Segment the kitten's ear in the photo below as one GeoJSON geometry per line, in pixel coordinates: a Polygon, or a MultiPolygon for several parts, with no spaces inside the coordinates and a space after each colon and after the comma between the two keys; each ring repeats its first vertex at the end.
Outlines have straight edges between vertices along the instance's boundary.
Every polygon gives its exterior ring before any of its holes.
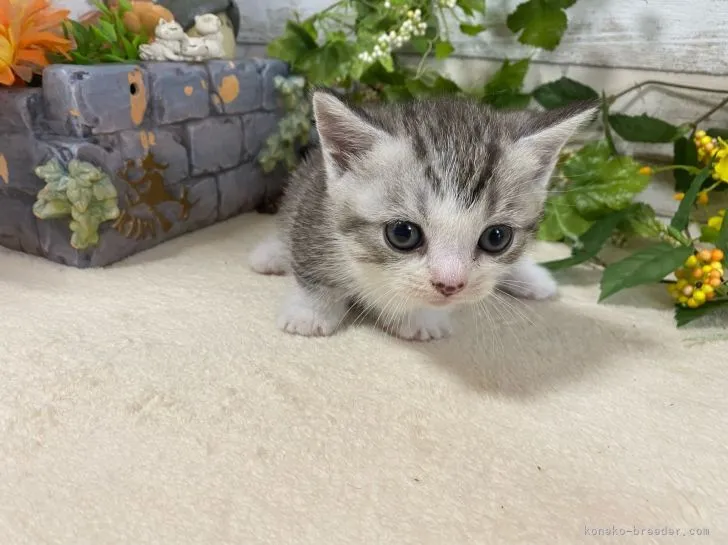
{"type": "Polygon", "coordinates": [[[376,142],[386,138],[387,134],[373,126],[333,95],[324,91],[316,91],[313,95],[313,108],[316,124],[327,169],[330,177],[339,176],[350,168],[352,161],[360,158],[372,149],[376,142]]]}
{"type": "Polygon", "coordinates": [[[538,114],[533,123],[529,125],[528,132],[518,140],[518,144],[526,146],[532,150],[545,154],[550,157],[555,157],[573,136],[577,132],[592,121],[598,113],[599,105],[597,101],[590,101],[577,103],[565,107],[551,110],[538,114]]]}

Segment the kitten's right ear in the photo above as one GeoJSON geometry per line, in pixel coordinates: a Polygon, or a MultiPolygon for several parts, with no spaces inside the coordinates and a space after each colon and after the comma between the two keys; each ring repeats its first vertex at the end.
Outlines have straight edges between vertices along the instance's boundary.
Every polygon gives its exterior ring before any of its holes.
{"type": "Polygon", "coordinates": [[[386,133],[374,127],[332,94],[324,91],[315,91],[313,95],[313,110],[327,171],[330,177],[340,176],[349,169],[353,161],[362,157],[379,141],[387,137],[386,133]]]}

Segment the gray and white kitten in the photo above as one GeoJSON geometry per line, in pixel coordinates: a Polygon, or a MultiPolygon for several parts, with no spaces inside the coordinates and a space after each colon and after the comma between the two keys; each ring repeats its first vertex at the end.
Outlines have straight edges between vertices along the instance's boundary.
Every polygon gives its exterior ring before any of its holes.
{"type": "Polygon", "coordinates": [[[547,192],[547,184],[563,146],[597,111],[591,103],[543,113],[528,111],[496,111],[469,99],[444,98],[358,108],[349,105],[327,91],[316,91],[312,99],[320,144],[291,177],[281,209],[279,233],[257,247],[251,255],[251,267],[260,274],[293,274],[297,283],[279,314],[278,327],[289,333],[310,336],[332,335],[341,325],[352,305],[371,314],[382,328],[400,338],[423,341],[442,338],[452,333],[449,312],[458,305],[478,302],[498,288],[520,298],[544,299],[556,294],[556,284],[548,272],[523,254],[538,228],[547,192]]]}

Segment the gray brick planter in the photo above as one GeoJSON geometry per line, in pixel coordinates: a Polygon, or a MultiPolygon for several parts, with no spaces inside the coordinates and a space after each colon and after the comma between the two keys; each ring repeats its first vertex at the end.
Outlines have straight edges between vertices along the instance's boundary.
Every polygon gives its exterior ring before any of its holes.
{"type": "Polygon", "coordinates": [[[164,63],[88,66],[53,65],[44,71],[42,89],[0,89],[0,245],[74,267],[98,267],[108,265],[180,235],[253,210],[276,198],[282,189],[284,173],[265,175],[254,160],[282,114],[271,80],[278,74],[285,74],[288,68],[278,61],[253,59],[232,61],[213,61],[203,64],[164,63]],[[70,245],[69,219],[37,219],[31,210],[37,194],[46,183],[35,175],[34,168],[54,158],[65,166],[72,158],[91,163],[108,173],[119,195],[120,218],[101,224],[99,244],[78,251],[70,245]]]}

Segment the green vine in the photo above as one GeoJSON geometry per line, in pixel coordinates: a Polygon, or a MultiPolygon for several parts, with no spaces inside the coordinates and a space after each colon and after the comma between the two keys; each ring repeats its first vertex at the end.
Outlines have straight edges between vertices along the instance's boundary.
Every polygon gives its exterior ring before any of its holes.
{"type": "MultiPolygon", "coordinates": [[[[704,210],[711,193],[728,189],[728,131],[700,126],[728,102],[728,90],[703,88],[652,80],[643,81],[609,97],[569,77],[549,82],[529,91],[523,89],[531,59],[506,59],[481,88],[464,89],[438,69],[438,63],[456,53],[458,43],[487,31],[484,0],[341,0],[306,19],[289,20],[282,35],[269,45],[269,54],[290,64],[293,77],[275,82],[285,100],[288,114],[281,121],[278,132],[270,137],[259,158],[263,170],[270,171],[280,164],[291,170],[297,166],[299,148],[308,142],[312,124],[309,89],[320,86],[334,87],[356,102],[405,100],[447,93],[472,97],[496,108],[525,108],[536,102],[541,108],[552,109],[583,100],[601,100],[601,136],[577,150],[564,154],[556,170],[538,238],[570,245],[572,257],[545,264],[553,270],[593,262],[604,268],[600,299],[605,299],[624,289],[647,283],[665,282],[675,304],[677,325],[682,325],[728,304],[728,290],[723,273],[728,245],[728,227],[723,209],[711,216],[704,210]],[[614,109],[619,99],[650,85],[722,94],[726,97],[692,122],[678,126],[648,115],[628,116],[614,109]],[[679,208],[668,224],[659,218],[649,205],[635,201],[659,173],[672,172],[679,208]],[[673,146],[671,164],[647,164],[620,151],[627,143],[673,146]],[[648,242],[648,246],[613,264],[605,263],[600,254],[607,243],[623,245],[632,238],[648,242]],[[699,235],[689,228],[697,223],[699,235]]],[[[504,22],[522,44],[551,51],[559,45],[568,24],[568,10],[577,0],[528,0],[517,6],[504,22]]]]}

